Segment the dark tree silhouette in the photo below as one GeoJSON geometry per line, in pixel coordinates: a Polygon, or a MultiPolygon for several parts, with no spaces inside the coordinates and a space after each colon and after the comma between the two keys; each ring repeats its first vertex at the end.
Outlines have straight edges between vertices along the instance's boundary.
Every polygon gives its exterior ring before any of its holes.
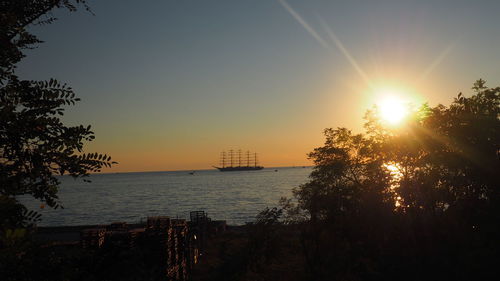
{"type": "MultiPolygon", "coordinates": [[[[301,238],[308,274],[312,280],[404,279],[415,280],[451,279],[456,280],[489,280],[495,271],[494,264],[499,262],[500,243],[497,238],[500,234],[500,176],[500,88],[487,88],[483,79],[474,83],[473,96],[467,97],[461,94],[448,106],[439,105],[435,107],[424,105],[413,112],[404,125],[396,129],[384,126],[375,108],[366,114],[366,134],[354,134],[345,128],[325,129],[326,140],[324,146],[317,148],[308,156],[316,163],[309,182],[294,190],[299,208],[310,217],[303,225],[301,238]]],[[[288,206],[294,213],[298,211],[288,206]]]]}
{"type": "Polygon", "coordinates": [[[3,238],[9,229],[25,226],[39,217],[36,213],[27,211],[17,200],[18,195],[30,195],[47,205],[56,208],[60,206],[57,195],[59,184],[56,175],[68,174],[74,177],[86,177],[92,172],[99,172],[102,167],[109,167],[114,163],[109,156],[96,153],[84,153],[84,142],[93,140],[94,136],[90,126],[65,126],[59,118],[64,114],[64,106],[73,105],[79,100],[69,86],[54,79],[47,81],[29,81],[20,79],[15,72],[16,64],[25,56],[24,51],[36,47],[41,41],[28,31],[30,25],[42,25],[51,23],[56,19],[47,15],[52,9],[65,8],[74,12],[79,4],[88,9],[84,0],[12,0],[0,2],[0,210],[0,230],[3,238]]]}

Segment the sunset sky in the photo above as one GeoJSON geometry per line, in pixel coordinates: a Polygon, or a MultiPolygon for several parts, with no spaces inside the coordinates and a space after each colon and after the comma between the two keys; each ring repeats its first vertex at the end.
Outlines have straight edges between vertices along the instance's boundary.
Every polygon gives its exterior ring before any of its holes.
{"type": "Polygon", "coordinates": [[[86,152],[108,153],[120,164],[106,172],[208,169],[217,164],[220,151],[239,148],[258,152],[263,166],[309,165],[306,154],[323,143],[322,130],[328,127],[347,127],[361,133],[364,112],[382,99],[388,88],[400,98],[413,103],[448,104],[460,91],[469,94],[473,82],[480,77],[486,80],[488,86],[500,86],[500,1],[422,1],[348,1],[210,0],[170,0],[152,1],[109,0],[105,1],[88,1],[95,16],[81,8],[76,14],[61,10],[54,13],[60,19],[53,24],[32,29],[45,43],[30,51],[17,69],[22,79],[40,79],[56,78],[71,85],[82,101],[75,106],[67,109],[65,119],[68,124],[92,124],[97,139],[87,145],[86,152]]]}

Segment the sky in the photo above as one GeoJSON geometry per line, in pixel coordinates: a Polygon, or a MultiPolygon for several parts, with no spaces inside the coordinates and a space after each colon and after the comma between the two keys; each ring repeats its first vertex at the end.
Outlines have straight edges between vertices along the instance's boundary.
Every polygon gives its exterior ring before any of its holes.
{"type": "Polygon", "coordinates": [[[485,79],[489,87],[500,86],[500,16],[500,1],[426,0],[363,1],[275,0],[162,0],[152,1],[109,0],[105,1],[88,1],[92,14],[82,9],[73,13],[62,10],[52,11],[58,19],[53,25],[31,27],[31,31],[45,42],[29,52],[17,68],[21,78],[41,80],[52,78],[68,83],[82,100],[77,105],[67,108],[64,120],[68,125],[91,124],[97,138],[86,145],[85,151],[105,153],[112,156],[119,164],[103,172],[121,172],[207,169],[218,164],[220,152],[230,149],[259,152],[260,163],[266,167],[311,165],[306,154],[324,142],[322,133],[325,128],[347,127],[355,132],[362,132],[363,114],[381,99],[384,91],[390,90],[401,98],[413,103],[449,104],[460,91],[470,96],[472,83],[479,78],[485,79]]]}

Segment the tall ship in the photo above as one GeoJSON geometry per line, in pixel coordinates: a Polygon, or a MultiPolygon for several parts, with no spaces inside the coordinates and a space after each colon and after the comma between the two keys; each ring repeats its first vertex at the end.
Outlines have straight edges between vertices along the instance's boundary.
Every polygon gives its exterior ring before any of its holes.
{"type": "Polygon", "coordinates": [[[226,151],[221,152],[220,161],[220,167],[213,166],[222,172],[231,171],[248,171],[261,170],[265,167],[258,165],[257,153],[250,153],[250,151],[247,151],[243,154],[240,148],[239,150],[235,151],[230,149],[226,154],[226,151]]]}

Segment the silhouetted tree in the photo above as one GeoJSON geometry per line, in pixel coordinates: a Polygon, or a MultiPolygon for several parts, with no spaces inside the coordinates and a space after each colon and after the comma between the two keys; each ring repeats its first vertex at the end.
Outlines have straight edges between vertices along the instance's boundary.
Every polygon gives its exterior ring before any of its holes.
{"type": "Polygon", "coordinates": [[[16,64],[25,56],[24,51],[36,47],[41,41],[28,30],[29,26],[51,24],[56,18],[47,15],[52,9],[65,8],[74,12],[79,4],[88,9],[84,0],[5,0],[0,2],[0,207],[2,211],[0,218],[0,230],[5,238],[7,229],[22,227],[38,219],[38,215],[27,210],[16,198],[20,195],[30,195],[51,207],[59,208],[58,195],[59,181],[55,175],[68,174],[76,178],[88,176],[90,172],[98,172],[103,167],[109,167],[114,163],[109,156],[96,153],[84,153],[84,142],[94,140],[94,135],[89,126],[65,126],[59,118],[64,114],[64,106],[73,105],[79,100],[69,86],[54,79],[47,81],[29,81],[20,79],[15,72],[16,64]]]}
{"type": "Polygon", "coordinates": [[[317,148],[308,156],[316,163],[309,182],[293,191],[299,206],[310,218],[302,227],[301,241],[308,272],[312,280],[404,279],[409,280],[447,279],[462,280],[487,280],[495,270],[494,264],[499,262],[500,243],[497,238],[500,233],[500,176],[500,88],[486,88],[484,80],[478,80],[473,87],[474,93],[470,98],[459,94],[449,107],[441,105],[434,107],[424,105],[413,112],[404,125],[394,129],[383,125],[376,107],[366,115],[365,134],[354,134],[346,128],[325,129],[325,145],[317,148]]]}

